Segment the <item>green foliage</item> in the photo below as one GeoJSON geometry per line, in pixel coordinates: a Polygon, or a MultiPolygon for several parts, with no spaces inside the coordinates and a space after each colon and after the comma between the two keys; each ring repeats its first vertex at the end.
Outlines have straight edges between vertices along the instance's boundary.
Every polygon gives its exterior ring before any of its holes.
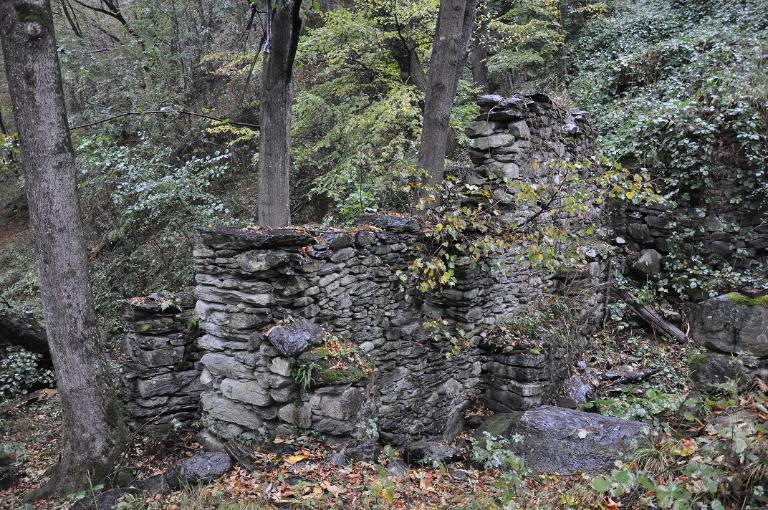
{"type": "Polygon", "coordinates": [[[427,247],[424,255],[417,257],[400,277],[404,282],[410,278],[422,293],[456,285],[457,274],[479,269],[505,271],[513,264],[523,264],[551,271],[583,263],[586,244],[593,243],[595,207],[611,198],[635,203],[659,201],[646,173],[632,173],[616,164],[609,166],[602,157],[593,160],[575,163],[567,162],[552,162],[541,170],[542,176],[534,183],[493,178],[481,186],[467,183],[455,176],[448,176],[437,189],[424,189],[420,206],[425,209],[427,247]],[[513,197],[517,208],[513,219],[505,215],[498,194],[499,190],[513,197]]]}
{"type": "Polygon", "coordinates": [[[650,388],[638,395],[633,391],[628,391],[617,397],[601,399],[596,400],[594,404],[587,404],[588,409],[596,404],[602,414],[626,419],[648,421],[653,422],[659,420],[659,415],[676,412],[685,398],[677,393],[667,393],[654,388],[650,388]]]}
{"type": "Polygon", "coordinates": [[[18,158],[18,152],[16,148],[16,138],[15,134],[10,134],[10,135],[0,132],[0,172],[8,171],[15,168],[15,162],[18,158]]]}
{"type": "MultiPolygon", "coordinates": [[[[409,208],[410,201],[399,194],[404,175],[412,168],[416,158],[421,129],[423,93],[404,72],[399,62],[402,44],[413,48],[421,67],[411,71],[423,73],[426,69],[438,2],[431,0],[414,0],[394,3],[382,0],[357,0],[347,7],[337,7],[322,14],[322,23],[308,32],[301,42],[297,59],[297,74],[307,76],[296,96],[293,123],[294,144],[292,149],[297,181],[311,185],[310,196],[329,199],[333,207],[325,214],[328,221],[349,222],[364,212],[409,208]]],[[[461,130],[477,112],[473,99],[476,91],[462,80],[450,123],[460,134],[457,141],[465,148],[467,141],[461,130]]]]}
{"type": "Polygon", "coordinates": [[[586,22],[604,15],[608,10],[607,2],[592,2],[560,0],[514,0],[503,2],[481,2],[478,8],[477,27],[474,40],[489,53],[486,63],[493,88],[508,93],[519,91],[537,91],[562,92],[567,79],[568,61],[568,40],[576,34],[586,22]]]}
{"type": "Polygon", "coordinates": [[[55,387],[55,379],[53,371],[39,367],[39,361],[43,355],[20,349],[13,350],[9,349],[0,356],[0,400],[17,397],[17,396],[27,394],[29,390],[35,387],[55,387]]]}
{"type": "MultiPolygon", "coordinates": [[[[682,509],[704,508],[721,509],[734,507],[749,509],[763,508],[768,501],[764,488],[768,481],[768,443],[765,426],[756,416],[748,417],[738,410],[738,400],[727,399],[705,405],[695,397],[685,403],[686,419],[693,422],[709,421],[702,434],[692,437],[675,437],[668,434],[660,435],[656,444],[638,450],[633,463],[620,466],[609,475],[596,477],[591,482],[593,490],[618,498],[638,498],[642,507],[682,509]],[[706,417],[704,413],[713,406],[727,411],[719,418],[706,417]]],[[[742,396],[742,402],[750,402],[756,409],[765,411],[766,396],[757,394],[742,396]]]]}
{"type": "MultiPolygon", "coordinates": [[[[472,450],[471,456],[472,460],[487,469],[501,469],[502,475],[496,483],[502,491],[502,507],[511,508],[512,502],[524,492],[524,478],[527,473],[523,459],[514,453],[511,449],[512,445],[509,439],[494,436],[485,430],[481,439],[471,438],[472,450]]],[[[522,442],[522,437],[515,435],[512,440],[516,443],[522,442]]]]}
{"type": "Polygon", "coordinates": [[[293,370],[291,374],[295,381],[305,390],[311,387],[316,381],[317,373],[321,371],[322,367],[317,363],[311,360],[310,362],[302,363],[296,366],[293,370]]]}
{"type": "Polygon", "coordinates": [[[305,390],[317,386],[352,383],[369,377],[373,370],[373,364],[357,346],[344,342],[334,335],[327,334],[322,345],[309,350],[302,357],[292,371],[292,378],[305,390]]]}
{"type": "Polygon", "coordinates": [[[230,173],[230,153],[226,151],[207,155],[192,155],[184,161],[174,163],[169,148],[156,146],[144,140],[132,145],[119,144],[106,135],[83,138],[77,146],[78,162],[81,172],[81,189],[87,203],[91,228],[89,235],[97,238],[94,243],[110,256],[96,260],[94,275],[97,304],[104,310],[111,310],[120,298],[155,291],[159,288],[182,288],[192,281],[190,254],[192,239],[196,229],[211,224],[234,223],[227,216],[228,210],[222,199],[214,190],[230,173]]]}
{"type": "Polygon", "coordinates": [[[740,304],[748,306],[757,306],[768,307],[768,296],[749,297],[739,293],[735,292],[729,293],[726,297],[731,301],[740,304]]]}
{"type": "MultiPolygon", "coordinates": [[[[634,168],[650,168],[671,207],[671,234],[668,239],[670,255],[665,261],[665,280],[659,283],[660,291],[694,299],[714,295],[751,277],[733,269],[746,252],[738,249],[726,263],[704,260],[696,255],[702,250],[693,240],[702,228],[687,228],[682,225],[699,224],[714,211],[738,210],[740,214],[765,214],[768,183],[764,173],[768,165],[768,76],[764,60],[768,45],[768,18],[763,2],[752,0],[685,2],[651,0],[642,2],[622,2],[612,17],[593,20],[575,38],[571,57],[576,74],[570,90],[579,104],[594,114],[604,153],[634,168]]],[[[750,241],[751,231],[726,221],[725,232],[733,232],[736,240],[750,241]]],[[[758,276],[765,269],[756,267],[757,285],[766,278],[758,276]]]]}

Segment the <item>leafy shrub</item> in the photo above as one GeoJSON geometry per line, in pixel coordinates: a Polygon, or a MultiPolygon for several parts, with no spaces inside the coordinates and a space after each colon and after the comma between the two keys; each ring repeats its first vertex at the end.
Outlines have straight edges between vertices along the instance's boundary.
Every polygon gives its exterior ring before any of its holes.
{"type": "Polygon", "coordinates": [[[41,368],[39,362],[43,358],[41,354],[31,352],[21,349],[8,349],[0,358],[0,399],[12,398],[26,394],[35,387],[43,386],[50,387],[55,385],[55,378],[52,370],[41,368]]]}

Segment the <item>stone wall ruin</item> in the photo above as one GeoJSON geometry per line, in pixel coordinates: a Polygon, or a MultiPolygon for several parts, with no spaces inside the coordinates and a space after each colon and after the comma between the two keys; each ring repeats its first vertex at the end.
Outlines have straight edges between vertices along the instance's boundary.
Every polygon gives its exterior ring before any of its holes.
{"type": "MultiPolygon", "coordinates": [[[[464,411],[479,400],[498,410],[526,409],[549,402],[568,373],[573,351],[566,335],[539,337],[536,349],[526,345],[498,351],[484,342],[485,334],[492,326],[524,316],[553,282],[507,256],[508,271],[485,271],[460,265],[456,269],[457,286],[422,295],[399,276],[418,255],[426,242],[418,219],[387,215],[364,217],[356,228],[338,229],[316,226],[273,230],[212,228],[202,231],[194,252],[197,302],[195,308],[201,333],[193,348],[179,355],[175,345],[153,345],[165,354],[156,356],[146,354],[147,347],[132,358],[154,363],[193,359],[192,365],[200,377],[174,395],[182,404],[199,397],[202,422],[207,431],[221,438],[248,438],[266,434],[285,435],[311,430],[333,436],[361,436],[374,425],[383,440],[398,445],[425,438],[452,437],[462,428],[464,411]],[[450,341],[438,339],[424,325],[432,321],[445,321],[453,331],[463,330],[462,349],[454,350],[450,341]],[[359,365],[340,368],[325,355],[340,350],[359,365]],[[302,383],[313,363],[316,377],[302,383]]],[[[538,180],[551,160],[571,160],[587,156],[592,149],[592,130],[584,114],[568,112],[541,94],[508,98],[485,96],[479,102],[483,113],[466,130],[474,147],[471,154],[475,167],[464,171],[467,182],[482,184],[493,174],[509,179],[538,180]]],[[[145,408],[172,396],[159,391],[139,393],[145,408]]],[[[514,197],[505,197],[501,189],[494,193],[511,219],[515,214],[514,197]]],[[[126,349],[134,349],[144,336],[157,336],[155,328],[141,334],[135,326],[126,349]]],[[[589,306],[603,301],[599,294],[592,294],[589,306]]],[[[170,374],[175,366],[159,364],[160,370],[170,374]]]]}

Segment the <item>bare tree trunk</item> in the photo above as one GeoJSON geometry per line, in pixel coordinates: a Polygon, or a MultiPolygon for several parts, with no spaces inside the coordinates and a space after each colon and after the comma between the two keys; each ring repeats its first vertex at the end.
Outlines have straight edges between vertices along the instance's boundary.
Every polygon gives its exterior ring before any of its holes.
{"type": "Polygon", "coordinates": [[[109,472],[119,452],[124,430],[114,395],[109,388],[109,373],[101,350],[92,300],[76,183],[74,158],[69,137],[53,23],[49,0],[0,1],[0,34],[9,86],[18,133],[32,228],[34,233],[39,280],[50,349],[59,387],[63,419],[61,458],[56,471],[46,487],[33,496],[69,493],[96,483],[109,472]]]}
{"type": "Polygon", "coordinates": [[[450,115],[456,92],[474,22],[477,0],[441,0],[430,65],[429,82],[426,93],[424,117],[419,155],[419,165],[429,173],[429,184],[437,184],[443,181],[444,163],[447,149],[450,115]]]}
{"type": "Polygon", "coordinates": [[[293,67],[301,26],[300,8],[302,0],[281,0],[273,1],[265,0],[265,7],[269,14],[269,27],[265,42],[265,53],[262,76],[260,118],[259,181],[259,224],[271,227],[280,227],[290,225],[290,166],[292,91],[292,81],[293,67]]]}
{"type": "Polygon", "coordinates": [[[487,62],[488,56],[488,43],[489,35],[488,31],[489,7],[487,3],[481,2],[477,8],[478,11],[476,15],[477,21],[476,30],[472,38],[469,56],[473,81],[476,86],[480,88],[483,93],[490,93],[491,89],[487,62]]]}
{"type": "Polygon", "coordinates": [[[489,93],[490,89],[489,72],[488,73],[487,61],[488,53],[486,48],[478,41],[474,41],[470,50],[470,56],[473,80],[476,86],[480,88],[483,93],[489,93]]]}

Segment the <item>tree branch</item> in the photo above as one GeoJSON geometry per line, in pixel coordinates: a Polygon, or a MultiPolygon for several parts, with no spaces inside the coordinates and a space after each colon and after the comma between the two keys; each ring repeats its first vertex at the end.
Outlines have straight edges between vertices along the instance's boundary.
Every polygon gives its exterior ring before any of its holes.
{"type": "MultiPolygon", "coordinates": [[[[69,131],[84,129],[90,127],[128,116],[139,116],[147,114],[157,114],[168,115],[174,113],[173,112],[158,110],[152,110],[148,111],[134,111],[121,113],[102,119],[88,123],[74,126],[69,128],[69,131]]],[[[245,127],[255,129],[259,129],[259,126],[255,124],[233,121],[194,112],[184,111],[180,111],[176,113],[193,117],[197,117],[241,127],[245,127]]]]}

